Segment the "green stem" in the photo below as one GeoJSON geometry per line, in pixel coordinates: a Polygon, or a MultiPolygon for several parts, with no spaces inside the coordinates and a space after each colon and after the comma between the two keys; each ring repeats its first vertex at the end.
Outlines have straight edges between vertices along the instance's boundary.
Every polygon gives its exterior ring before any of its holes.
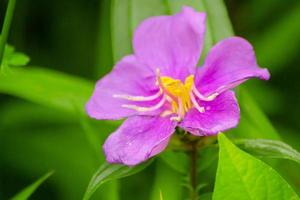
{"type": "Polygon", "coordinates": [[[190,180],[192,189],[191,192],[191,200],[199,200],[197,188],[197,142],[193,141],[191,144],[190,158],[191,162],[190,167],[190,180]]]}
{"type": "Polygon", "coordinates": [[[0,42],[0,68],[2,63],[5,47],[7,40],[11,24],[13,16],[15,6],[16,2],[16,0],[9,0],[8,2],[8,6],[6,12],[2,29],[1,33],[0,42]]]}

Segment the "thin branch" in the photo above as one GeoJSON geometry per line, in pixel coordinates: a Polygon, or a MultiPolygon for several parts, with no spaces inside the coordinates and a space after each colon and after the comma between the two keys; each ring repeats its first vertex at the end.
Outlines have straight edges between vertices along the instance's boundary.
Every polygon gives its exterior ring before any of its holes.
{"type": "Polygon", "coordinates": [[[190,159],[191,162],[190,167],[190,180],[192,189],[191,194],[191,200],[199,200],[197,188],[197,144],[196,142],[192,142],[191,144],[190,159]]]}
{"type": "Polygon", "coordinates": [[[2,62],[4,54],[5,47],[7,40],[11,24],[14,12],[16,1],[17,0],[9,0],[6,12],[2,29],[1,33],[0,42],[0,67],[2,66],[2,62]]]}

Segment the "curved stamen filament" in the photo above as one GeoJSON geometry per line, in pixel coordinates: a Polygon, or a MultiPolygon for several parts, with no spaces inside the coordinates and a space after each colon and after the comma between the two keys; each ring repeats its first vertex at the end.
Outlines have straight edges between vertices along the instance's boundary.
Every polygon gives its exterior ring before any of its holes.
{"type": "Polygon", "coordinates": [[[182,119],[185,113],[184,106],[181,98],[178,98],[178,107],[179,105],[178,114],[177,112],[178,116],[180,116],[182,119]]]}
{"type": "Polygon", "coordinates": [[[157,87],[158,85],[159,87],[162,91],[163,93],[167,94],[168,98],[169,99],[173,99],[171,100],[176,101],[176,97],[173,96],[165,87],[162,81],[160,73],[160,69],[158,67],[156,70],[157,87]]]}
{"type": "Polygon", "coordinates": [[[172,103],[173,100],[170,96],[166,95],[166,100],[170,103],[172,103]]]}
{"type": "Polygon", "coordinates": [[[162,95],[163,93],[164,92],[160,89],[156,94],[149,96],[133,96],[129,95],[115,94],[112,96],[115,98],[119,98],[131,101],[151,101],[156,99],[162,95]]]}
{"type": "Polygon", "coordinates": [[[161,117],[165,117],[169,115],[173,114],[173,111],[169,110],[166,110],[160,114],[161,117]]]}
{"type": "Polygon", "coordinates": [[[169,120],[180,122],[184,117],[187,112],[193,107],[201,113],[205,113],[205,108],[201,106],[198,101],[212,101],[220,94],[217,92],[207,96],[202,95],[197,89],[194,83],[194,75],[187,76],[184,82],[178,79],[174,79],[168,76],[161,76],[159,68],[156,71],[156,81],[155,83],[159,90],[159,91],[154,94],[150,96],[135,96],[123,94],[114,94],[113,97],[135,102],[137,103],[140,102],[154,101],[155,100],[159,102],[154,105],[151,105],[148,107],[142,104],[141,106],[132,104],[123,104],[121,107],[135,110],[139,112],[149,112],[157,110],[161,108],[167,103],[167,109],[162,111],[160,115],[163,117],[171,115],[169,120]]]}
{"type": "Polygon", "coordinates": [[[171,121],[175,121],[180,122],[182,118],[179,116],[175,116],[170,118],[171,121]]]}
{"type": "Polygon", "coordinates": [[[204,101],[211,101],[215,99],[219,94],[218,93],[214,93],[206,97],[207,96],[204,96],[199,92],[195,86],[194,84],[192,87],[192,90],[196,96],[197,97],[201,100],[204,101]]]}
{"type": "Polygon", "coordinates": [[[200,106],[195,98],[194,94],[191,92],[190,93],[190,98],[192,102],[192,103],[197,110],[201,113],[205,112],[205,111],[204,107],[202,107],[200,106]]]}
{"type": "Polygon", "coordinates": [[[139,112],[148,112],[156,110],[160,108],[165,104],[166,100],[165,94],[160,101],[155,105],[150,107],[144,107],[133,105],[131,105],[123,104],[122,107],[131,109],[135,110],[139,112]]]}

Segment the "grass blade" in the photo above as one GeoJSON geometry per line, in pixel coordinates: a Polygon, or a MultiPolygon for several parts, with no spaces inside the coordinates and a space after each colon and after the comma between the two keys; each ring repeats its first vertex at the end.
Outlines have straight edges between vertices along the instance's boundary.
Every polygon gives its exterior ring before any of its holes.
{"type": "Polygon", "coordinates": [[[12,200],[24,200],[28,199],[41,184],[51,176],[51,175],[55,172],[51,171],[46,174],[30,185],[17,194],[16,196],[12,197],[12,200]]]}

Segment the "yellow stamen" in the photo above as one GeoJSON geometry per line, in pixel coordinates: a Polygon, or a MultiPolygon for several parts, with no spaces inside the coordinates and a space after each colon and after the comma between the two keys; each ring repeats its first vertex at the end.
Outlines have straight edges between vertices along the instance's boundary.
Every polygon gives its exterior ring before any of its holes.
{"type": "Polygon", "coordinates": [[[186,78],[184,83],[177,79],[173,79],[170,77],[164,76],[160,77],[160,81],[164,90],[171,98],[171,102],[172,110],[174,113],[178,113],[179,117],[183,117],[188,110],[192,108],[192,103],[190,98],[190,94],[192,87],[194,83],[194,75],[191,75],[186,78]]]}
{"type": "Polygon", "coordinates": [[[156,104],[148,107],[145,107],[133,104],[123,104],[121,107],[135,110],[139,112],[149,112],[154,111],[160,109],[165,106],[167,106],[165,110],[161,112],[160,116],[165,117],[171,115],[170,120],[179,122],[183,119],[185,115],[191,108],[195,108],[201,113],[205,112],[205,108],[201,106],[197,100],[206,101],[212,101],[219,93],[214,93],[208,96],[203,96],[197,89],[194,84],[194,75],[189,76],[183,81],[166,76],[160,76],[160,72],[158,68],[156,71],[156,78],[157,78],[155,83],[158,87],[159,91],[151,96],[135,96],[124,94],[114,94],[113,97],[115,98],[119,98],[130,101],[139,102],[143,102],[157,100],[161,98],[156,104]]]}

